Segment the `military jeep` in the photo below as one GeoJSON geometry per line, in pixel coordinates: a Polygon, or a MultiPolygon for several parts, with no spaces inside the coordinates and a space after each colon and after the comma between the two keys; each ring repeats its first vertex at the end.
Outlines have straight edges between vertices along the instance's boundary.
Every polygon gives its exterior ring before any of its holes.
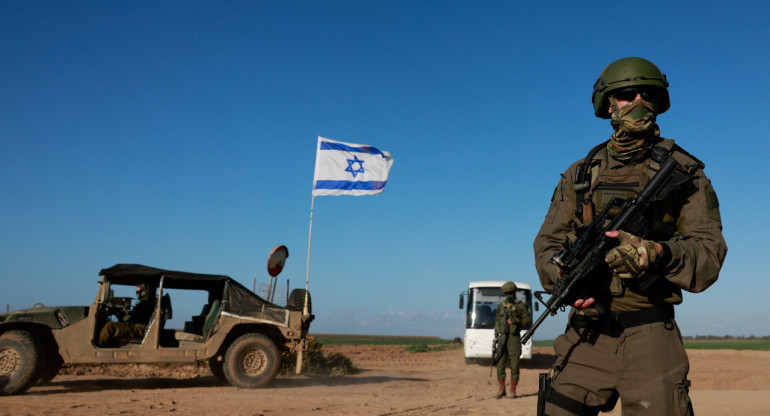
{"type": "Polygon", "coordinates": [[[206,360],[213,375],[220,380],[241,388],[256,388],[270,384],[281,367],[281,352],[290,350],[299,352],[306,347],[306,338],[313,316],[310,312],[309,295],[304,289],[295,289],[288,298],[286,308],[276,305],[255,294],[228,276],[191,273],[159,269],[135,264],[120,264],[101,270],[95,302],[89,306],[46,307],[39,303],[32,308],[0,314],[0,394],[21,394],[36,383],[47,383],[54,378],[64,364],[99,363],[179,363],[206,360]],[[107,323],[129,313],[132,297],[116,296],[116,292],[130,290],[143,284],[153,288],[155,309],[141,336],[119,340],[110,348],[98,347],[100,331],[107,323]],[[187,298],[176,294],[195,292],[200,300],[200,314],[190,316],[181,329],[168,329],[165,324],[173,313],[174,297],[187,298]]]}

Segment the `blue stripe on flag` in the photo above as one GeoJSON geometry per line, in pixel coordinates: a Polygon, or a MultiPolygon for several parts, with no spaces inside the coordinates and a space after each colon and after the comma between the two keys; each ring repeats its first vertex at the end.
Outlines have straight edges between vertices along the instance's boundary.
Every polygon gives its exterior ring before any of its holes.
{"type": "Polygon", "coordinates": [[[317,180],[314,189],[348,190],[376,190],[383,189],[387,181],[346,181],[324,180],[317,180]]]}
{"type": "Polygon", "coordinates": [[[322,139],[320,147],[320,150],[333,150],[354,152],[372,154],[385,156],[383,152],[371,146],[352,147],[341,143],[323,141],[322,139]]]}

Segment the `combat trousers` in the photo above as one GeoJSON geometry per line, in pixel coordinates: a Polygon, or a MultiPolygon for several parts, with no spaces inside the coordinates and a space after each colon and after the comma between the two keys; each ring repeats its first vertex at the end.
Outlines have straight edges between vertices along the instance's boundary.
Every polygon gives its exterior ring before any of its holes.
{"type": "Polygon", "coordinates": [[[521,354],[521,345],[519,333],[509,333],[507,336],[506,345],[500,359],[497,363],[497,380],[505,380],[506,376],[506,367],[510,362],[511,374],[511,380],[515,381],[519,381],[519,358],[521,354]]]}
{"type": "MultiPolygon", "coordinates": [[[[693,414],[688,392],[689,382],[686,377],[689,371],[689,363],[678,328],[673,320],[641,325],[611,333],[587,328],[570,330],[556,339],[554,345],[557,357],[552,378],[552,386],[554,391],[578,402],[593,407],[582,414],[592,414],[600,409],[606,411],[611,410],[620,397],[623,416],[680,416],[693,414]]],[[[560,416],[580,414],[546,402],[545,415],[560,416]]]]}
{"type": "Polygon", "coordinates": [[[144,336],[145,325],[132,324],[121,322],[107,322],[100,332],[98,344],[99,347],[111,347],[116,339],[131,339],[140,338],[144,336]]]}

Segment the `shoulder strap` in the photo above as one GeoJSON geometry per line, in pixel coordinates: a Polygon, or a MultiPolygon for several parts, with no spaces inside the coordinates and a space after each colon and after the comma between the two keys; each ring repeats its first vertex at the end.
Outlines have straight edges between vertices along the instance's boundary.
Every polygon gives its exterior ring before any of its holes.
{"type": "Polygon", "coordinates": [[[659,152],[667,154],[672,153],[675,151],[688,157],[695,162],[694,167],[702,169],[706,167],[703,162],[676,144],[674,140],[670,139],[662,139],[653,146],[653,154],[649,165],[648,174],[650,177],[654,176],[660,168],[660,163],[666,158],[656,157],[656,148],[661,148],[665,150],[659,152]]]}
{"type": "Polygon", "coordinates": [[[576,213],[577,218],[584,219],[583,210],[585,198],[585,193],[589,190],[591,186],[593,170],[592,166],[594,158],[601,150],[605,149],[610,140],[607,140],[591,149],[581,163],[577,166],[574,185],[574,189],[576,196],[576,213]]]}
{"type": "Polygon", "coordinates": [[[674,144],[673,149],[678,152],[683,154],[690,158],[695,162],[697,167],[701,169],[705,169],[705,164],[699,159],[693,155],[688,152],[678,145],[674,144]]]}
{"type": "Polygon", "coordinates": [[[649,177],[651,178],[660,170],[661,162],[666,159],[657,156],[657,152],[655,148],[661,148],[665,151],[660,151],[664,154],[670,154],[675,145],[674,140],[668,139],[662,139],[653,146],[652,155],[648,168],[647,172],[649,177]]]}

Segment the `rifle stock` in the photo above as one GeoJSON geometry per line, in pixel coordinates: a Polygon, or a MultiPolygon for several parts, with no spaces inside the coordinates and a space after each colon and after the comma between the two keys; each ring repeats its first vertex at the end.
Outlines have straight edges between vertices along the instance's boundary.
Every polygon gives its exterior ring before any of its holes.
{"type": "MultiPolygon", "coordinates": [[[[526,343],[547,317],[555,314],[583,294],[580,289],[590,288],[590,277],[596,268],[604,264],[606,253],[617,245],[617,239],[606,236],[605,232],[622,230],[641,237],[646,235],[643,218],[648,204],[658,196],[668,183],[679,166],[678,162],[669,154],[659,170],[637,196],[628,200],[613,198],[599,215],[586,227],[572,247],[555,255],[550,261],[564,274],[557,280],[548,302],[544,302],[545,310],[521,339],[522,344],[526,343]],[[620,206],[620,210],[607,226],[603,226],[610,209],[620,206]]],[[[596,309],[602,314],[603,305],[597,305],[596,309]]]]}

